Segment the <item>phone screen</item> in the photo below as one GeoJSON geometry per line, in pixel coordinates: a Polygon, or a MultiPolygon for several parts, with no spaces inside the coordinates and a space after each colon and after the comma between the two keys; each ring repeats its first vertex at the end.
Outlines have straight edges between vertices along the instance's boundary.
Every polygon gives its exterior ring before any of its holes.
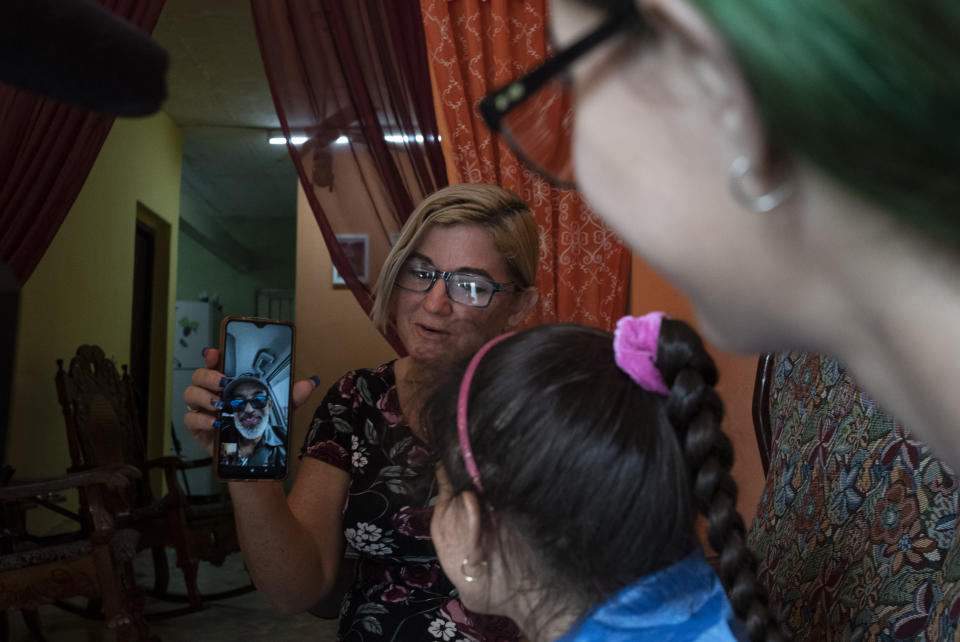
{"type": "Polygon", "coordinates": [[[222,370],[228,381],[223,390],[217,449],[217,472],[222,479],[281,479],[286,475],[289,444],[293,366],[293,325],[286,322],[263,319],[228,317],[221,326],[222,370]]]}

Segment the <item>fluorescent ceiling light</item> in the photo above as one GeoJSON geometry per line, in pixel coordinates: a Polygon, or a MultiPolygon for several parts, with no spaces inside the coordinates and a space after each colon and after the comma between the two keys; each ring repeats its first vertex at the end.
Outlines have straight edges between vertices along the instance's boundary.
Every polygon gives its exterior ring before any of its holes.
{"type": "Polygon", "coordinates": [[[404,134],[385,134],[384,141],[392,143],[405,143],[413,141],[420,143],[424,143],[424,136],[421,134],[417,134],[412,136],[404,134]]]}
{"type": "MultiPolygon", "coordinates": [[[[399,144],[413,142],[422,143],[426,140],[423,135],[418,133],[412,136],[404,134],[384,134],[384,140],[389,143],[399,144]]],[[[283,145],[287,143],[287,139],[283,136],[282,132],[270,132],[268,139],[269,144],[274,145],[283,145]]],[[[290,141],[294,145],[300,145],[308,141],[308,137],[304,135],[292,135],[290,141]]],[[[350,142],[349,138],[345,135],[341,135],[332,142],[337,145],[344,145],[350,142]]],[[[437,140],[442,140],[438,135],[437,140]]]]}
{"type": "MultiPolygon", "coordinates": [[[[270,131],[268,135],[268,142],[272,145],[283,145],[287,143],[287,140],[281,131],[270,131]]],[[[290,136],[290,142],[294,145],[300,145],[308,141],[308,137],[300,133],[296,133],[290,136]]]]}

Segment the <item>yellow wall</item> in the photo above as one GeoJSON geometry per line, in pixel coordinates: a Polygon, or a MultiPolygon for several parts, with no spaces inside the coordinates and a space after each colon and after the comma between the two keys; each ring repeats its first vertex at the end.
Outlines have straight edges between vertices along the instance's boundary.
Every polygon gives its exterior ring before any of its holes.
{"type": "MultiPolygon", "coordinates": [[[[162,112],[147,119],[117,119],[81,192],[44,257],[22,290],[7,459],[17,470],[17,479],[62,474],[70,464],[63,416],[57,402],[54,380],[57,357],[67,362],[81,343],[97,344],[119,364],[128,362],[131,331],[134,235],[138,212],[150,219],[144,208],[155,215],[159,225],[170,225],[157,236],[169,235],[170,256],[158,257],[157,265],[164,265],[169,283],[166,305],[167,337],[173,321],[181,164],[181,132],[174,122],[162,112]]],[[[149,456],[161,456],[170,423],[172,344],[168,339],[165,346],[154,346],[164,358],[165,379],[155,388],[164,395],[152,408],[149,456]]]]}
{"type": "MultiPolygon", "coordinates": [[[[298,454],[315,409],[330,386],[347,371],[367,367],[375,367],[398,356],[374,327],[349,289],[334,289],[332,282],[332,262],[309,204],[298,181],[297,271],[295,303],[296,331],[295,376],[298,380],[313,376],[319,377],[321,384],[307,403],[295,412],[291,440],[292,452],[298,454]]],[[[297,466],[298,460],[295,456],[291,460],[291,471],[297,466]]]]}

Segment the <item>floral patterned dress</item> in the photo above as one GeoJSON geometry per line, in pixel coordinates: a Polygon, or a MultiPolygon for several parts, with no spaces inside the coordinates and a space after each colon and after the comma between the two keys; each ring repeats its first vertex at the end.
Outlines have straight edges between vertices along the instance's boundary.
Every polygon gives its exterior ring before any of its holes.
{"type": "Polygon", "coordinates": [[[346,374],[331,388],[316,411],[301,454],[329,463],[351,474],[351,484],[343,519],[345,540],[360,558],[357,580],[345,596],[340,611],[339,639],[347,642],[434,640],[446,642],[506,642],[520,639],[520,632],[510,620],[468,613],[459,602],[456,589],[443,573],[428,528],[437,492],[429,448],[412,433],[400,409],[395,382],[394,361],[373,370],[357,370],[346,374]]]}

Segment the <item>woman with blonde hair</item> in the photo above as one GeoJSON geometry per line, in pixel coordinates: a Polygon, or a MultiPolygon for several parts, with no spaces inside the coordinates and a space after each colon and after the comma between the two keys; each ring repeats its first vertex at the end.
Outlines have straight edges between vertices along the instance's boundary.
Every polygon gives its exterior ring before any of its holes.
{"type": "MultiPolygon", "coordinates": [[[[447,187],[427,197],[411,215],[385,263],[375,287],[374,321],[381,327],[393,325],[408,355],[375,368],[350,371],[332,386],[317,409],[301,452],[303,459],[289,498],[279,482],[229,483],[245,560],[259,590],[282,612],[293,613],[309,608],[332,589],[347,544],[361,557],[357,577],[342,603],[338,637],[356,641],[466,638],[457,628],[468,629],[475,640],[511,640],[520,635],[511,622],[496,618],[475,618],[461,607],[453,587],[440,568],[428,527],[436,494],[429,445],[418,420],[424,385],[440,367],[468,356],[489,339],[520,324],[537,300],[535,284],[539,234],[529,206],[513,192],[493,185],[463,184],[447,187]]],[[[226,382],[220,372],[199,369],[184,396],[191,409],[185,423],[199,442],[211,446],[220,394],[226,382]]],[[[308,382],[295,387],[295,401],[303,403],[312,386],[308,382]]],[[[216,350],[204,355],[211,367],[217,362],[216,350]]]]}

